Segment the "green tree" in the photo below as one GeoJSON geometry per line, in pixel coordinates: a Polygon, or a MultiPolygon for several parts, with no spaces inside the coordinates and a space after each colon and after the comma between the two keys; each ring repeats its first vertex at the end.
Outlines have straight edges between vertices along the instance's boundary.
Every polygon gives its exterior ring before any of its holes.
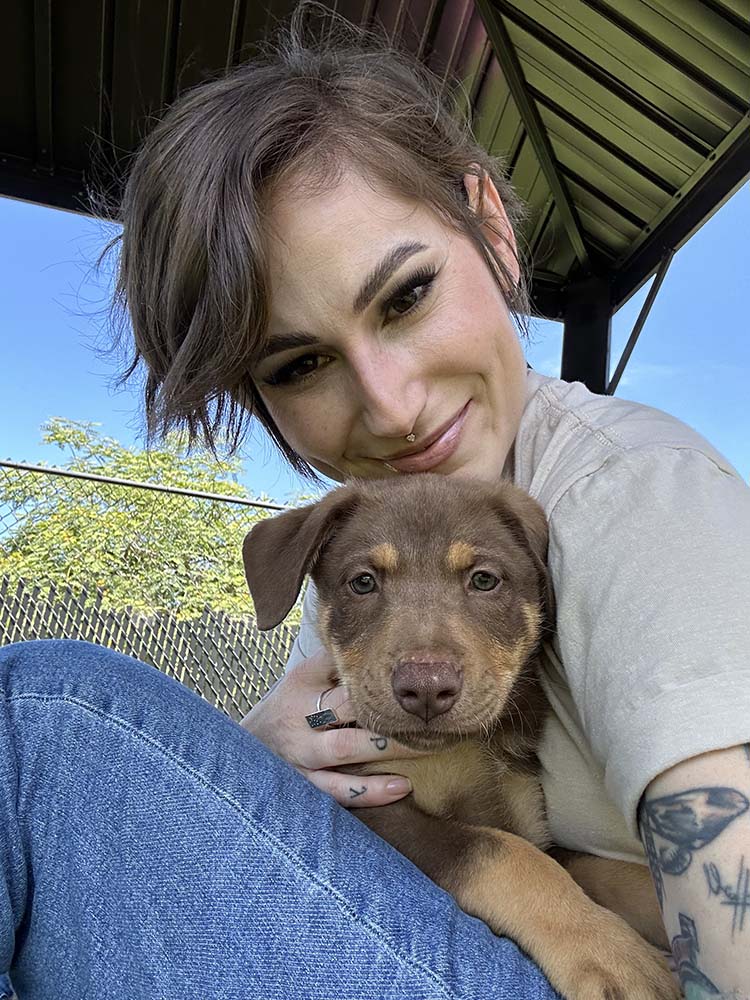
{"type": "MultiPolygon", "coordinates": [[[[0,575],[40,586],[69,585],[73,591],[100,589],[105,609],[131,608],[146,614],[166,609],[182,619],[197,617],[206,606],[240,616],[253,612],[240,557],[243,537],[254,522],[270,513],[260,508],[62,476],[2,468],[0,476],[0,575]]],[[[185,454],[177,435],[170,436],[160,449],[135,451],[102,434],[96,424],[54,418],[43,427],[43,441],[68,453],[62,465],[66,470],[248,499],[247,491],[235,480],[241,466],[238,459],[218,460],[204,449],[185,454]]]]}

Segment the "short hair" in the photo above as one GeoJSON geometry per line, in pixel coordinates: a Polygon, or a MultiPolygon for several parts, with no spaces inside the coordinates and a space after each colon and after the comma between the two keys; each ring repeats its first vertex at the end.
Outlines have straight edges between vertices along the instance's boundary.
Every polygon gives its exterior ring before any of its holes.
{"type": "Polygon", "coordinates": [[[131,321],[134,344],[120,382],[128,380],[143,361],[146,371],[144,399],[148,440],[178,428],[186,430],[190,445],[198,440],[216,452],[219,444],[234,453],[255,414],[294,469],[313,480],[316,472],[287,444],[264,405],[249,373],[265,342],[268,324],[267,212],[270,194],[293,174],[313,183],[332,185],[345,169],[353,166],[393,190],[427,205],[447,224],[471,238],[484,255],[521,329],[529,310],[524,265],[518,285],[481,230],[482,218],[469,209],[461,178],[467,173],[478,176],[480,197],[486,176],[495,183],[514,231],[525,211],[507,179],[501,159],[488,153],[472,135],[458,87],[439,79],[418,59],[394,46],[383,32],[359,28],[320,5],[304,1],[255,56],[222,76],[188,90],[164,113],[133,157],[118,214],[124,230],[106,249],[121,241],[112,317],[131,321]]]}

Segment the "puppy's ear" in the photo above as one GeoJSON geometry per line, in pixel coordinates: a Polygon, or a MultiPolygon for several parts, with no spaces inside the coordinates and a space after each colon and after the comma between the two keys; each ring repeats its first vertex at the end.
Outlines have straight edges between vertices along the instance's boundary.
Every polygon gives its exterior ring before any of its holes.
{"type": "Polygon", "coordinates": [[[522,490],[509,483],[503,483],[499,492],[497,509],[502,521],[521,545],[529,552],[536,567],[539,578],[543,601],[543,610],[546,624],[550,629],[554,629],[556,614],[554,595],[547,564],[548,544],[548,523],[543,509],[534,499],[522,490]]]}
{"type": "Polygon", "coordinates": [[[246,577],[254,604],[257,624],[261,630],[273,628],[285,618],[298,596],[305,576],[313,567],[337,523],[353,512],[357,505],[358,493],[353,487],[344,487],[335,490],[319,502],[286,512],[276,517],[258,522],[245,537],[243,544],[243,559],[246,577]]]}

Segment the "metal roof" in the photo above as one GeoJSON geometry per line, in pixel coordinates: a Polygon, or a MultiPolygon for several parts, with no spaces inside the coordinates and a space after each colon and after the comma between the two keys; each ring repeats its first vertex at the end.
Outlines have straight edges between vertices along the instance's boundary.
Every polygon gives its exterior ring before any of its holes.
{"type": "MultiPolygon", "coordinates": [[[[356,23],[377,20],[438,72],[459,77],[471,102],[476,133],[483,145],[507,158],[513,182],[531,210],[523,236],[532,253],[534,311],[555,319],[567,315],[569,287],[592,274],[605,283],[610,314],[750,176],[750,0],[351,0],[339,0],[337,9],[356,23]]],[[[286,0],[266,4],[245,0],[19,0],[4,7],[0,59],[0,87],[10,97],[0,108],[0,193],[84,212],[83,191],[96,163],[99,181],[108,181],[111,160],[107,144],[120,156],[133,150],[152,117],[182,90],[246,58],[274,19],[286,17],[294,5],[286,0]]]]}

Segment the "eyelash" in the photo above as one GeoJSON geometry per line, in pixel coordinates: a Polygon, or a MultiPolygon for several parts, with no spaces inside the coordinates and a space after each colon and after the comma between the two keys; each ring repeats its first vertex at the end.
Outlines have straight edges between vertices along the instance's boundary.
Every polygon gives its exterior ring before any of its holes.
{"type": "MultiPolygon", "coordinates": [[[[394,302],[419,289],[423,289],[421,294],[414,305],[405,312],[398,314],[392,322],[398,322],[414,315],[422,306],[430,293],[434,281],[437,275],[437,271],[429,266],[422,266],[406,278],[393,292],[384,304],[382,311],[384,318],[394,302]]],[[[270,386],[278,386],[295,383],[299,383],[312,376],[319,370],[319,366],[302,373],[295,373],[295,366],[319,356],[312,354],[301,356],[286,364],[282,365],[279,369],[263,378],[263,382],[270,386]]]]}
{"type": "Polygon", "coordinates": [[[414,306],[402,314],[398,314],[398,318],[413,315],[422,305],[430,291],[437,273],[431,266],[422,266],[405,279],[394,291],[384,305],[383,313],[385,315],[394,302],[419,288],[424,290],[414,306]]]}

